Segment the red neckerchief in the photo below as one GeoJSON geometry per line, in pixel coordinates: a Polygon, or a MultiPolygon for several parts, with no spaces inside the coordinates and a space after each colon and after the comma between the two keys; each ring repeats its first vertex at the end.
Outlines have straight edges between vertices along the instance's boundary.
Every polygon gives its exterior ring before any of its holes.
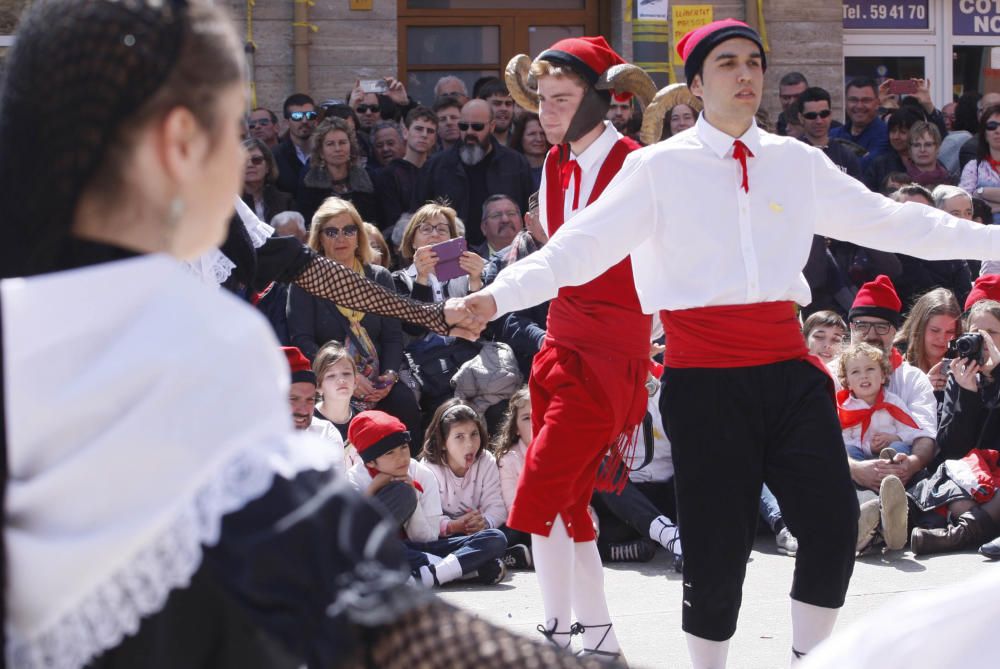
{"type": "Polygon", "coordinates": [[[872,416],[876,411],[885,410],[896,420],[913,428],[918,427],[914,420],[901,408],[893,404],[884,401],[884,389],[880,390],[875,402],[869,408],[855,409],[847,409],[843,406],[850,397],[850,390],[843,389],[837,393],[838,407],[838,413],[842,429],[846,429],[859,424],[862,426],[861,437],[862,441],[871,422],[872,416]]]}
{"type": "MultiPolygon", "coordinates": [[[[379,473],[377,469],[367,464],[366,463],[365,467],[372,479],[379,473]]],[[[412,482],[414,488],[423,494],[424,490],[418,481],[414,479],[412,482]]]]}
{"type": "Polygon", "coordinates": [[[560,168],[561,176],[561,187],[564,192],[569,188],[571,180],[575,179],[573,202],[572,206],[574,211],[579,208],[579,199],[582,174],[582,170],[579,164],[576,160],[568,160],[562,164],[560,168]]]}
{"type": "Polygon", "coordinates": [[[901,353],[896,348],[892,348],[890,359],[891,366],[894,371],[900,367],[903,363],[905,361],[901,353]]]}
{"type": "Polygon", "coordinates": [[[742,181],[741,186],[744,191],[748,193],[749,191],[747,160],[748,157],[754,157],[754,155],[744,143],[738,139],[733,142],[733,158],[739,162],[742,169],[742,181]]]}
{"type": "Polygon", "coordinates": [[[990,166],[996,174],[1000,175],[1000,162],[992,158],[992,156],[987,156],[987,161],[990,166]]]}

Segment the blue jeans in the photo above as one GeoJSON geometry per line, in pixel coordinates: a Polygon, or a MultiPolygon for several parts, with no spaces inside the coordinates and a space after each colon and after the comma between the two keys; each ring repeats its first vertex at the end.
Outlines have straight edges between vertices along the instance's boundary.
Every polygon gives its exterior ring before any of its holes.
{"type": "Polygon", "coordinates": [[[767,524],[773,533],[777,534],[784,525],[784,523],[777,499],[766,484],[762,485],[760,500],[760,515],[767,524]]]}
{"type": "MultiPolygon", "coordinates": [[[[846,448],[848,456],[852,459],[861,461],[875,458],[866,454],[861,448],[852,446],[846,448]]],[[[912,450],[911,445],[904,442],[893,442],[889,445],[899,453],[910,455],[912,450]]]]}
{"type": "Polygon", "coordinates": [[[503,533],[496,529],[486,529],[471,535],[457,535],[424,543],[405,541],[404,544],[411,571],[430,564],[426,552],[442,558],[455,553],[462,568],[462,574],[467,575],[476,571],[483,565],[503,556],[507,546],[507,541],[503,533]]]}

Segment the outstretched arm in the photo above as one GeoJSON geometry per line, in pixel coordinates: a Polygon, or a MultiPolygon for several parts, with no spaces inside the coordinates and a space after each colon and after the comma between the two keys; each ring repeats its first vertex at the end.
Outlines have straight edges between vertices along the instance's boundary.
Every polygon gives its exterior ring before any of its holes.
{"type": "Polygon", "coordinates": [[[489,287],[466,299],[466,304],[484,314],[495,301],[496,308],[488,317],[520,310],[554,298],[561,287],[579,285],[592,280],[623,259],[639,244],[654,233],[657,218],[655,193],[651,171],[638,153],[633,153],[599,198],[563,225],[540,250],[506,267],[489,287]]]}
{"type": "Polygon", "coordinates": [[[392,317],[427,328],[440,334],[449,334],[475,340],[480,331],[458,299],[434,304],[421,303],[401,296],[374,282],[368,280],[356,272],[327,258],[313,254],[309,260],[291,280],[294,284],[312,294],[356,310],[392,317]]]}

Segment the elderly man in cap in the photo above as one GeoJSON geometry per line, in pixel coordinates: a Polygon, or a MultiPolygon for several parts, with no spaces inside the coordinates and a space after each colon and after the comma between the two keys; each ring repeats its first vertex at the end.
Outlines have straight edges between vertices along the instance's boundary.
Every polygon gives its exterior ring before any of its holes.
{"type": "Polygon", "coordinates": [[[754,118],[761,100],[766,59],[760,36],[743,22],[725,19],[694,30],[677,43],[691,91],[705,103],[694,130],[631,154],[600,199],[565,224],[540,251],[507,267],[488,288],[464,301],[485,319],[553,298],[565,286],[582,285],[630,255],[638,298],[645,313],[661,313],[667,344],[660,409],[673,449],[684,555],[683,623],[694,667],[724,667],[740,606],[745,566],[755,535],[760,487],[763,481],[774,492],[799,543],[791,595],[793,661],[812,650],[831,632],[853,571],[858,511],[826,370],[808,356],[794,305],[810,303],[809,287],[801,273],[815,234],[933,259],[1000,257],[1000,229],[975,225],[931,208],[889,201],[840,171],[821,151],[802,142],[759,131],[754,118]]]}

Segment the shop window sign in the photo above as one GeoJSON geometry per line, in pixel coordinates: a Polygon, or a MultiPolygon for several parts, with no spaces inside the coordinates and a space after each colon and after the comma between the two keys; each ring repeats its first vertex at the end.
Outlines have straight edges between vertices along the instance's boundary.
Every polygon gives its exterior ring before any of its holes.
{"type": "Polygon", "coordinates": [[[862,30],[914,30],[929,29],[929,0],[872,0],[868,1],[846,0],[843,4],[843,29],[862,30]]]}
{"type": "Polygon", "coordinates": [[[1000,0],[953,0],[952,8],[953,35],[980,35],[1000,36],[1000,0]]]}

